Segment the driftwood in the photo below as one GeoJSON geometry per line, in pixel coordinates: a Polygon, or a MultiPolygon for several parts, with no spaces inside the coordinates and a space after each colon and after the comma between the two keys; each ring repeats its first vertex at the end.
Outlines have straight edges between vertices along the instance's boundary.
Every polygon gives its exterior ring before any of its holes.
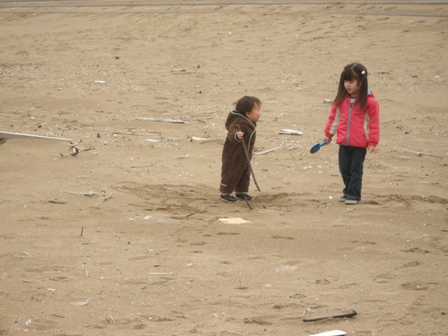
{"type": "Polygon", "coordinates": [[[287,129],[281,129],[279,132],[279,134],[283,134],[298,135],[303,135],[303,132],[297,130],[287,129]]]}
{"type": "Polygon", "coordinates": [[[76,192],[60,190],[62,192],[73,194],[87,196],[91,197],[96,195],[96,193],[92,191],[82,192],[76,192]]]}
{"type": "Polygon", "coordinates": [[[189,123],[179,119],[160,119],[148,117],[149,118],[136,118],[133,120],[146,121],[161,122],[176,123],[180,123],[187,124],[189,123]]]}
{"type": "Polygon", "coordinates": [[[285,148],[287,147],[284,146],[281,146],[271,149],[259,152],[253,152],[253,154],[258,155],[266,154],[267,153],[278,150],[285,148]]]}
{"type": "Polygon", "coordinates": [[[27,138],[31,138],[44,139],[51,140],[68,141],[72,141],[71,139],[65,138],[52,137],[46,136],[42,136],[30,134],[26,134],[10,132],[5,132],[1,131],[0,134],[0,139],[4,139],[5,140],[10,139],[27,138]]]}
{"type": "Polygon", "coordinates": [[[312,322],[330,319],[350,318],[357,315],[357,313],[355,310],[351,310],[351,312],[338,315],[329,316],[314,318],[304,318],[303,321],[306,322],[312,322]]]}
{"type": "Polygon", "coordinates": [[[115,131],[111,134],[116,135],[130,135],[141,136],[158,137],[162,138],[162,136],[157,131],[157,134],[145,134],[133,132],[123,132],[115,131]]]}
{"type": "Polygon", "coordinates": [[[423,155],[430,156],[438,158],[442,158],[442,157],[427,153],[425,153],[404,149],[405,154],[406,153],[409,153],[417,156],[421,156],[423,155]]]}

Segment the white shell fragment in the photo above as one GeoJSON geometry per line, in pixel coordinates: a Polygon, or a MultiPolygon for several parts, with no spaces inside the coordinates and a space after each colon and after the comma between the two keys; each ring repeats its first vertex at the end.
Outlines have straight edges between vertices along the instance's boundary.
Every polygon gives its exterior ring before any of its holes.
{"type": "Polygon", "coordinates": [[[293,271],[297,269],[299,267],[295,266],[285,265],[287,266],[283,266],[275,269],[276,272],[287,271],[293,271]]]}
{"type": "Polygon", "coordinates": [[[311,336],[342,336],[347,335],[347,333],[343,331],[337,330],[331,330],[333,331],[329,331],[316,334],[308,335],[311,336]]]}
{"type": "Polygon", "coordinates": [[[78,306],[84,306],[88,304],[89,299],[85,301],[75,302],[70,302],[71,305],[78,306]]]}
{"type": "Polygon", "coordinates": [[[227,224],[237,224],[252,223],[249,221],[245,220],[241,218],[220,218],[219,221],[224,223],[227,224]]]}
{"type": "Polygon", "coordinates": [[[191,139],[193,141],[209,141],[212,139],[198,137],[192,136],[191,139]]]}

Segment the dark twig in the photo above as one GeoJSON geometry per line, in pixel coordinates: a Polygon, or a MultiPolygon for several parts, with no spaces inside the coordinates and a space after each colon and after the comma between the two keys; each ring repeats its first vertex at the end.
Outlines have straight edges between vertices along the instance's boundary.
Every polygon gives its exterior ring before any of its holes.
{"type": "Polygon", "coordinates": [[[252,209],[252,208],[249,201],[248,202],[247,198],[245,198],[246,203],[248,206],[251,211],[252,209]]]}
{"type": "Polygon", "coordinates": [[[330,316],[314,318],[307,319],[303,319],[304,322],[311,322],[323,320],[329,319],[348,318],[353,317],[357,315],[357,311],[353,310],[349,313],[338,315],[330,316]]]}
{"type": "Polygon", "coordinates": [[[242,142],[246,156],[253,179],[258,191],[261,191],[259,186],[256,180],[253,169],[252,168],[251,162],[247,148],[245,142],[243,137],[242,142]]]}

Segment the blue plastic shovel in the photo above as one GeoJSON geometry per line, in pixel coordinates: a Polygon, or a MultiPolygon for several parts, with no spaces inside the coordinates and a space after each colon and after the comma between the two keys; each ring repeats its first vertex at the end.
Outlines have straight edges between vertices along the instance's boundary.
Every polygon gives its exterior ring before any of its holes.
{"type": "MultiPolygon", "coordinates": [[[[313,154],[317,152],[322,146],[326,145],[326,141],[324,141],[320,143],[317,143],[311,147],[310,152],[311,153],[313,154]]],[[[331,142],[332,140],[330,137],[329,141],[331,142]]]]}

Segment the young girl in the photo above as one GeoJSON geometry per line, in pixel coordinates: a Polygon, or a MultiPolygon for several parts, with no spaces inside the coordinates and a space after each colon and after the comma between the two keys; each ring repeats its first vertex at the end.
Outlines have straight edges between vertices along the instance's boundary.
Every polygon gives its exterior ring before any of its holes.
{"type": "Polygon", "coordinates": [[[255,141],[257,124],[261,115],[261,102],[258,98],[250,96],[244,96],[236,102],[235,109],[230,111],[226,121],[225,126],[228,132],[223,149],[222,156],[222,168],[220,188],[220,199],[229,203],[233,203],[241,199],[251,200],[253,197],[247,194],[249,188],[251,168],[246,155],[245,146],[251,160],[255,141]],[[235,190],[235,196],[231,195],[235,190]],[[241,143],[244,141],[246,146],[241,143]]]}
{"type": "Polygon", "coordinates": [[[363,164],[368,149],[371,153],[376,153],[376,147],[379,141],[379,130],[380,126],[379,117],[379,106],[373,93],[369,90],[367,77],[368,75],[367,69],[360,63],[353,63],[344,67],[340,77],[338,92],[333,102],[325,129],[325,140],[328,145],[332,137],[337,133],[337,144],[339,144],[339,168],[344,184],[343,195],[339,200],[348,204],[357,204],[361,199],[361,195],[363,171],[363,164]]]}

